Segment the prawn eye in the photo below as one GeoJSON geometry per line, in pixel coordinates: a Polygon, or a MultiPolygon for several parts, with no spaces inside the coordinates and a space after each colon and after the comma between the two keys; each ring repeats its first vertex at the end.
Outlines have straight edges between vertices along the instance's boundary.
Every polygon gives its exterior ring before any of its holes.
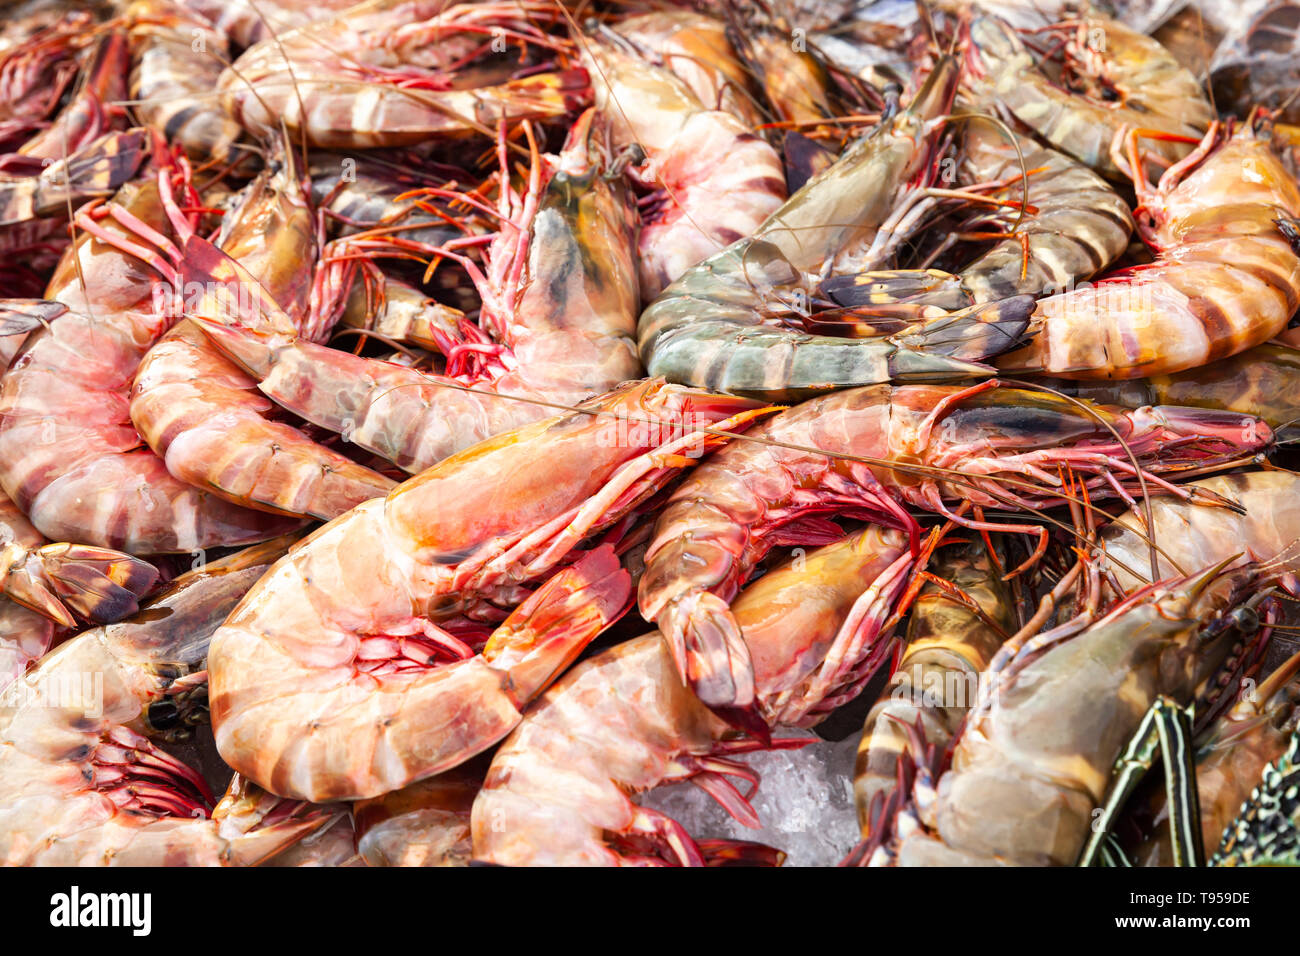
{"type": "Polygon", "coordinates": [[[1230,617],[1232,625],[1239,631],[1245,634],[1253,634],[1259,629],[1260,623],[1258,615],[1252,608],[1242,606],[1232,611],[1230,617]]]}
{"type": "Polygon", "coordinates": [[[150,725],[158,730],[165,730],[174,726],[179,722],[180,710],[176,704],[169,700],[160,700],[150,704],[147,714],[147,719],[150,725]]]}

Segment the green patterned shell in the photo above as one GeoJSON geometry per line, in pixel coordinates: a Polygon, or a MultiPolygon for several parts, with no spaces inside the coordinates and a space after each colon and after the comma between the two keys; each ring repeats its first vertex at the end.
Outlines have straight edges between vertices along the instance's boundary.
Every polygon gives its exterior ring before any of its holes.
{"type": "Polygon", "coordinates": [[[1264,770],[1262,778],[1236,818],[1226,831],[1222,842],[1210,864],[1216,866],[1300,865],[1300,734],[1293,734],[1286,752],[1264,770]]]}

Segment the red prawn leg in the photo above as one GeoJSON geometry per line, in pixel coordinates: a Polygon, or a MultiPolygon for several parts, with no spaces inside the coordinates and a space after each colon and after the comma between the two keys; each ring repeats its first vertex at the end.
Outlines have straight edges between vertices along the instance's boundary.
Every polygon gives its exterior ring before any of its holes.
{"type": "Polygon", "coordinates": [[[664,841],[674,854],[681,866],[704,867],[705,860],[698,846],[681,823],[659,812],[645,807],[635,807],[635,812],[629,828],[630,832],[664,841]]]}
{"type": "Polygon", "coordinates": [[[762,826],[757,813],[748,799],[758,787],[760,776],[744,764],[719,758],[697,758],[698,770],[690,777],[690,782],[705,792],[727,811],[730,816],[746,827],[757,829],[762,826]],[[750,784],[749,795],[743,794],[724,774],[730,774],[741,778],[750,784]]]}
{"type": "Polygon", "coordinates": [[[1003,523],[974,520],[953,512],[949,509],[936,489],[930,488],[927,497],[927,505],[941,515],[960,526],[979,531],[1001,531],[1036,535],[1038,539],[1037,544],[1032,554],[1020,565],[1005,575],[1004,579],[1009,579],[1034,566],[1046,552],[1049,540],[1047,529],[1038,525],[1003,523]]]}
{"type": "Polygon", "coordinates": [[[88,210],[83,210],[74,217],[74,224],[98,240],[144,262],[153,268],[175,288],[179,289],[181,282],[180,272],[157,252],[106,229],[92,218],[88,210]]]}

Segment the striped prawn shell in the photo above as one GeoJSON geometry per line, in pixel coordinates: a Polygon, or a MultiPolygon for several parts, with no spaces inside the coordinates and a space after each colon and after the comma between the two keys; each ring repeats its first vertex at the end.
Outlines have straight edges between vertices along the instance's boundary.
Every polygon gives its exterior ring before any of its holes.
{"type": "Polygon", "coordinates": [[[1243,560],[1269,560],[1300,536],[1300,477],[1283,470],[1241,472],[1201,479],[1186,486],[1216,494],[1241,506],[1243,514],[1223,507],[1204,507],[1195,503],[1184,503],[1165,496],[1153,497],[1150,504],[1151,523],[1145,521],[1146,505],[1140,505],[1122,515],[1104,529],[1100,537],[1102,549],[1121,586],[1128,590],[1146,583],[1150,575],[1148,537],[1160,546],[1157,569],[1161,578],[1178,573],[1178,569],[1206,567],[1240,555],[1243,560]]]}
{"type": "Polygon", "coordinates": [[[761,396],[770,400],[797,400],[840,388],[896,382],[953,380],[987,373],[987,367],[977,363],[1004,350],[1023,333],[1033,300],[1024,296],[979,305],[945,316],[911,323],[897,335],[860,339],[808,333],[766,314],[804,291],[793,267],[774,243],[752,238],[740,240],[691,269],[642,312],[638,327],[639,350],[649,374],[724,392],[761,396]]]}
{"type": "Polygon", "coordinates": [[[615,41],[594,39],[585,46],[583,62],[591,78],[596,106],[608,123],[616,146],[640,145],[648,160],[634,175],[662,197],[642,210],[639,278],[643,300],[649,301],[695,265],[736,241],[755,232],[787,198],[781,161],[773,147],[733,114],[708,108],[689,85],[667,68],[647,61],[615,41]]]}
{"type": "Polygon", "coordinates": [[[1134,409],[1149,405],[1166,405],[1215,409],[1236,412],[1259,418],[1275,429],[1300,421],[1300,398],[1292,384],[1300,378],[1300,349],[1274,342],[1269,342],[1205,366],[1150,378],[1107,381],[1055,380],[1045,383],[1070,395],[1099,403],[1134,409]]]}
{"type": "Polygon", "coordinates": [[[241,89],[244,81],[229,69],[220,81],[228,108],[250,132],[274,129],[282,118],[293,136],[305,135],[309,146],[331,148],[370,148],[416,144],[440,136],[454,136],[530,120],[550,120],[565,115],[581,101],[586,87],[586,74],[579,70],[533,75],[493,87],[414,94],[407,89],[366,80],[342,78],[325,71],[287,66],[282,59],[277,68],[268,69],[255,80],[259,99],[241,89]]]}
{"type": "Polygon", "coordinates": [[[140,127],[122,131],[111,131],[85,145],[69,156],[51,162],[37,176],[0,179],[0,226],[12,226],[39,218],[65,216],[70,205],[74,208],[91,199],[108,197],[135,174],[144,160],[150,144],[147,131],[140,127]]]}
{"type": "MultiPolygon", "coordinates": [[[[1156,41],[1118,22],[1102,17],[1089,18],[1069,27],[1066,50],[1094,84],[1114,91],[1116,100],[1093,98],[1051,83],[1021,40],[1009,27],[992,17],[977,18],[969,31],[991,93],[1000,106],[1052,145],[1110,178],[1124,178],[1109,154],[1113,135],[1124,125],[1199,139],[1215,116],[1198,80],[1156,41]],[[1086,38],[1081,48],[1078,37],[1086,38]]],[[[1159,139],[1146,141],[1143,146],[1173,162],[1191,151],[1186,142],[1159,139]]]]}
{"type": "MultiPolygon", "coordinates": [[[[131,380],[148,349],[166,333],[171,320],[152,311],[149,267],[83,232],[63,256],[45,293],[68,309],[25,340],[21,357],[0,379],[0,485],[42,533],[55,541],[76,541],[140,555],[251,543],[288,531],[294,523],[232,505],[173,477],[153,451],[141,447],[127,408],[131,380]],[[72,366],[80,369],[77,376],[63,374],[72,366]]],[[[114,200],[157,231],[168,228],[155,183],[127,183],[114,200]]],[[[108,223],[109,231],[125,232],[115,223],[108,223]]]]}
{"type": "Polygon", "coordinates": [[[217,86],[226,110],[249,132],[276,130],[282,122],[296,139],[300,136],[312,147],[357,148],[409,145],[439,136],[495,131],[500,123],[552,119],[566,114],[586,97],[589,87],[585,70],[570,69],[511,78],[499,72],[478,87],[440,88],[443,81],[456,78],[457,60],[477,50],[484,33],[492,29],[515,31],[529,29],[529,19],[554,18],[554,8],[535,1],[509,5],[447,4],[438,0],[370,0],[335,16],[303,26],[250,47],[222,75],[217,86]],[[415,89],[404,81],[434,80],[415,89]]]}
{"type": "MultiPolygon", "coordinates": [[[[619,855],[608,843],[609,834],[629,831],[637,809],[629,796],[681,778],[681,766],[715,751],[732,732],[683,682],[661,632],[650,632],[591,657],[569,671],[544,693],[495,755],[472,814],[475,857],[505,864],[615,864],[619,855]]],[[[833,707],[862,688],[856,667],[870,656],[870,646],[858,647],[835,670],[837,679],[829,689],[820,680],[841,632],[859,600],[908,549],[904,535],[872,526],[776,567],[745,588],[730,605],[753,660],[762,718],[773,726],[808,726],[824,715],[817,708],[829,698],[833,707]]]]}
{"type": "Polygon", "coordinates": [[[225,112],[213,91],[230,56],[226,39],[203,19],[172,4],[155,0],[142,0],[132,6],[127,16],[133,21],[130,30],[133,63],[130,79],[131,96],[141,123],[162,133],[167,142],[181,145],[189,157],[197,161],[223,160],[243,132],[239,124],[225,112]]]}
{"type": "Polygon", "coordinates": [[[161,735],[155,705],[184,700],[182,679],[201,670],[211,634],[289,542],[284,538],[263,548],[246,549],[178,577],[143,612],[116,625],[84,631],[41,660],[25,677],[25,693],[4,700],[0,753],[0,859],[7,865],[252,865],[319,828],[321,819],[260,827],[248,833],[228,833],[203,816],[191,817],[181,807],[207,798],[199,773],[154,745],[161,735]],[[95,708],[85,707],[86,689],[76,698],[60,688],[78,687],[93,674],[95,708]],[[163,787],[181,799],[163,810],[155,800],[163,787]]]}
{"type": "Polygon", "coordinates": [[[988,368],[978,363],[1009,348],[1020,338],[1031,302],[1027,297],[1014,298],[907,325],[894,334],[861,339],[809,334],[801,321],[810,297],[807,276],[816,274],[843,252],[871,239],[893,210],[901,190],[927,156],[928,121],[949,108],[957,77],[955,61],[944,57],[905,111],[874,133],[857,141],[834,163],[805,184],[749,236],[736,241],[685,272],[643,311],[638,324],[638,348],[650,374],[733,393],[759,395],[771,400],[793,400],[839,388],[893,382],[946,380],[984,374],[988,368]]]}
{"type": "Polygon", "coordinates": [[[1300,302],[1300,256],[1278,221],[1300,215],[1300,189],[1262,139],[1245,127],[1224,142],[1178,184],[1158,191],[1163,205],[1152,212],[1159,220],[1150,237],[1159,254],[1153,263],[1128,269],[1090,284],[1039,301],[1030,328],[1037,333],[1029,346],[999,359],[1002,369],[1043,372],[1068,378],[1134,378],[1170,373],[1201,366],[1261,344],[1283,331],[1300,302]]]}
{"type": "MultiPolygon", "coordinates": [[[[177,479],[208,490],[233,503],[277,514],[305,515],[328,520],[373,497],[384,495],[394,482],[339,453],[318,444],[300,430],[269,415],[271,406],[253,379],[226,357],[188,317],[167,331],[142,359],[131,387],[129,412],[137,431],[177,479]]],[[[330,324],[309,309],[313,263],[317,255],[313,215],[294,176],[292,165],[281,159],[278,166],[270,166],[245,189],[217,239],[217,247],[186,244],[186,286],[202,281],[209,291],[193,310],[209,320],[272,327],[284,334],[298,333],[314,341],[328,335],[330,324]],[[241,292],[234,302],[214,293],[214,287],[241,292]]]]}
{"type": "Polygon", "coordinates": [[[1014,227],[1016,236],[999,242],[960,272],[963,283],[977,302],[993,301],[1024,293],[1039,295],[1066,289],[1104,269],[1126,250],[1134,224],[1126,202],[1105,180],[1074,159],[1018,135],[1013,143],[1000,131],[984,123],[969,122],[961,171],[963,179],[974,183],[1012,180],[1010,186],[998,196],[1009,201],[1021,201],[1034,208],[1018,216],[1014,210],[1002,215],[1007,229],[1014,227]],[[1027,196],[1021,172],[1029,171],[1027,196]],[[1027,258],[1020,237],[1028,244],[1027,258]]]}
{"type": "Polygon", "coordinates": [[[920,721],[927,743],[943,751],[976,699],[978,675],[987,668],[1014,621],[1009,595],[986,551],[974,546],[965,549],[944,548],[930,565],[933,573],[956,586],[975,602],[983,616],[931,583],[926,585],[912,607],[905,649],[888,688],[870,712],[864,726],[855,767],[854,790],[860,824],[866,829],[877,793],[887,798],[897,782],[897,761],[908,750],[906,728],[920,721]]]}
{"type": "MultiPolygon", "coordinates": [[[[110,623],[138,610],[138,599],[153,586],[158,577],[157,571],[146,563],[117,552],[68,543],[49,543],[8,497],[0,493],[0,595],[0,607],[14,601],[51,619],[61,627],[71,627],[75,622],[72,612],[97,623],[110,623]]],[[[0,628],[0,662],[5,660],[4,648],[12,649],[26,628],[21,618],[10,616],[19,630],[12,636],[0,628]]],[[[8,682],[4,667],[0,664],[0,686],[8,682]]]]}

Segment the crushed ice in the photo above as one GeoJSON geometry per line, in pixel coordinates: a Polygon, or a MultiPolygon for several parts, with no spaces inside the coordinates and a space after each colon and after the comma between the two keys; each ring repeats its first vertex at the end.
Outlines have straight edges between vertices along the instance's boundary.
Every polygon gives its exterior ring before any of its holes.
{"type": "Polygon", "coordinates": [[[855,733],[840,742],[823,741],[810,732],[784,729],[778,731],[779,737],[810,736],[815,742],[798,750],[761,752],[736,758],[749,764],[762,776],[759,788],[751,801],[764,827],[756,830],[741,825],[704,792],[690,783],[661,787],[645,795],[640,802],[681,822],[695,839],[724,838],[761,842],[787,852],[786,866],[829,866],[837,864],[857,842],[859,835],[853,799],[852,776],[858,737],[855,733]]]}

